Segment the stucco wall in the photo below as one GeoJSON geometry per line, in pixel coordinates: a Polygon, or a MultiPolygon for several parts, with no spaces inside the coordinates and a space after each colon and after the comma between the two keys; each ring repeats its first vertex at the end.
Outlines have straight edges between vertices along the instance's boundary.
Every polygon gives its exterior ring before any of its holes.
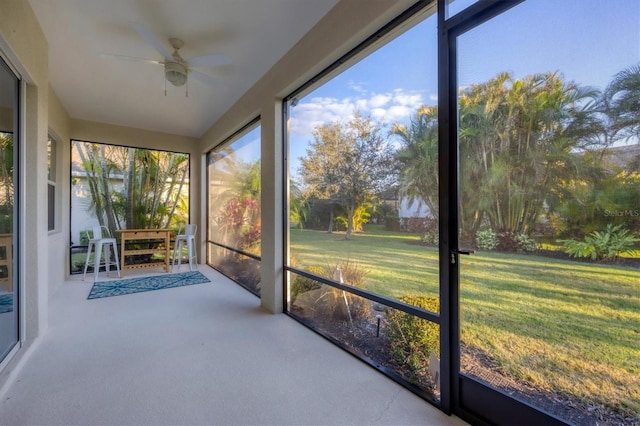
{"type": "MultiPolygon", "coordinates": [[[[365,1],[342,0],[244,95],[201,138],[199,145],[203,153],[218,144],[256,116],[261,115],[261,132],[262,146],[261,150],[262,190],[261,203],[262,219],[261,290],[262,306],[271,312],[283,312],[282,270],[283,256],[282,225],[283,221],[282,160],[282,115],[281,100],[290,93],[348,52],[388,22],[413,4],[414,0],[387,0],[365,1]]],[[[201,205],[203,218],[206,204],[201,205]]],[[[206,200],[203,189],[202,200],[206,200]]]]}
{"type": "Polygon", "coordinates": [[[69,174],[70,160],[70,130],[71,120],[66,110],[53,90],[49,86],[49,102],[48,117],[49,133],[57,141],[56,166],[56,207],[55,230],[48,233],[48,248],[49,296],[52,296],[68,275],[69,253],[65,248],[69,247],[69,192],[70,178],[69,174]]]}
{"type": "MultiPolygon", "coordinates": [[[[282,312],[282,184],[282,136],[281,99],[341,56],[412,4],[413,0],[341,1],[213,126],[198,140],[190,138],[73,119],[67,113],[48,83],[48,44],[28,1],[0,0],[0,50],[26,83],[24,114],[26,125],[23,133],[24,147],[22,159],[23,179],[21,257],[30,266],[21,270],[22,293],[24,302],[24,317],[22,329],[23,349],[0,374],[0,387],[6,382],[8,376],[25,352],[47,328],[49,295],[66,274],[69,231],[69,140],[75,139],[191,153],[191,213],[193,222],[200,224],[202,242],[207,225],[203,223],[206,187],[202,184],[205,153],[259,114],[262,118],[262,208],[263,214],[262,305],[272,312],[282,312]],[[58,183],[61,187],[59,222],[54,232],[49,233],[47,227],[47,136],[50,132],[59,139],[58,183]]],[[[206,253],[203,246],[199,253],[206,253]]]]}
{"type": "Polygon", "coordinates": [[[20,181],[22,189],[20,203],[21,232],[18,238],[19,248],[19,256],[23,263],[19,267],[21,299],[21,326],[22,348],[5,369],[0,374],[0,386],[6,382],[13,367],[18,364],[26,352],[46,329],[48,313],[48,287],[47,176],[47,155],[46,151],[48,118],[48,45],[37,20],[27,1],[0,0],[0,50],[3,56],[22,78],[26,85],[22,108],[25,126],[22,132],[21,155],[21,172],[20,181]]]}

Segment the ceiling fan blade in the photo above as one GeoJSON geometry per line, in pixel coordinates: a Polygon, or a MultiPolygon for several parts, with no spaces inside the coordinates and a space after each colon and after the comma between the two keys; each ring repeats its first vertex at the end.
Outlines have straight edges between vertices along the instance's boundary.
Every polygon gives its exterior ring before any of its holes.
{"type": "Polygon", "coordinates": [[[123,55],[102,53],[100,55],[105,57],[118,59],[120,60],[134,62],[144,62],[161,65],[164,65],[164,62],[146,58],[135,57],[123,55]]]}
{"type": "Polygon", "coordinates": [[[190,67],[209,66],[214,66],[227,65],[231,63],[230,59],[227,55],[221,54],[213,54],[204,56],[194,57],[186,61],[190,67]]]}
{"type": "Polygon", "coordinates": [[[130,22],[130,24],[142,38],[150,44],[165,58],[170,58],[171,54],[164,46],[160,40],[150,31],[146,27],[141,24],[134,22],[130,22]]]}
{"type": "Polygon", "coordinates": [[[188,75],[193,77],[194,79],[199,81],[202,83],[212,86],[216,86],[218,83],[215,78],[207,74],[200,72],[196,70],[191,70],[190,68],[188,75]]]}

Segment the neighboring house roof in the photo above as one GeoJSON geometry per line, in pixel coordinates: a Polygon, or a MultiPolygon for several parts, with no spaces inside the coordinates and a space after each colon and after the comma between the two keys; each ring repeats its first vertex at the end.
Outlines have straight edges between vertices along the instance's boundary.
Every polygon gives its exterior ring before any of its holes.
{"type": "Polygon", "coordinates": [[[636,169],[640,164],[640,144],[639,144],[607,148],[604,155],[605,159],[616,166],[625,169],[636,169]]]}

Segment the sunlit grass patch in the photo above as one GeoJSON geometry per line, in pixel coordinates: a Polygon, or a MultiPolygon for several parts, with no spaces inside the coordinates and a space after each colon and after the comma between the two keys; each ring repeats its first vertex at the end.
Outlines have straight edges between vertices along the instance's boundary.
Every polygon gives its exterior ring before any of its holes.
{"type": "MultiPolygon", "coordinates": [[[[563,392],[587,401],[616,406],[640,415],[640,270],[614,264],[588,263],[531,255],[480,252],[472,256],[460,256],[462,341],[490,356],[502,372],[538,388],[563,392]]],[[[438,249],[420,245],[418,235],[385,231],[379,227],[367,227],[365,233],[354,235],[351,241],[344,240],[344,236],[325,232],[293,230],[291,236],[291,250],[301,267],[323,266],[342,258],[362,264],[369,270],[365,280],[366,289],[398,299],[406,294],[437,295],[439,286],[438,249]]]]}

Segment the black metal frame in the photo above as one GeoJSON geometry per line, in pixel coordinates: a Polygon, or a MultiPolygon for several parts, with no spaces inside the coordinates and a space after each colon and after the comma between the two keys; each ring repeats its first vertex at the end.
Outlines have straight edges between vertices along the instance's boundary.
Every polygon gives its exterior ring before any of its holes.
{"type": "MultiPolygon", "coordinates": [[[[431,397],[433,396],[417,386],[403,377],[386,367],[381,365],[374,360],[359,353],[344,345],[338,340],[319,329],[294,313],[287,310],[285,314],[304,325],[324,338],[370,366],[386,375],[420,397],[437,406],[439,402],[431,397]]],[[[304,276],[313,280],[332,287],[341,289],[347,292],[358,295],[369,300],[378,301],[359,294],[354,290],[361,290],[354,287],[346,286],[340,284],[334,281],[315,276],[298,269],[286,267],[286,270],[304,276]]],[[[387,306],[403,311],[399,306],[404,306],[411,310],[417,309],[420,313],[419,317],[427,319],[420,315],[425,314],[432,317],[434,314],[411,305],[403,304],[392,299],[386,299],[390,302],[387,306]]],[[[369,293],[377,299],[379,295],[369,293]]],[[[383,301],[378,303],[386,304],[383,301]]]]}
{"type": "Polygon", "coordinates": [[[13,216],[13,235],[15,236],[12,241],[13,245],[12,251],[13,283],[12,281],[14,299],[13,303],[15,307],[14,314],[14,318],[16,322],[15,327],[17,334],[15,343],[5,350],[0,347],[0,363],[2,363],[15,347],[20,344],[22,332],[22,321],[21,302],[22,294],[20,285],[21,281],[20,269],[21,259],[21,240],[19,237],[22,226],[22,189],[20,176],[22,172],[21,163],[21,155],[24,148],[22,144],[23,136],[21,133],[22,111],[22,102],[24,94],[22,92],[22,80],[20,76],[9,63],[4,56],[0,55],[0,67],[4,68],[11,75],[15,78],[15,100],[14,105],[15,111],[13,117],[13,153],[14,169],[13,173],[14,177],[13,216]]]}
{"type": "MultiPolygon", "coordinates": [[[[379,30],[352,49],[283,99],[282,106],[283,128],[283,188],[285,188],[283,199],[283,259],[289,259],[289,234],[288,218],[289,199],[288,140],[287,135],[288,109],[290,103],[297,102],[297,98],[352,60],[368,48],[379,42],[383,38],[418,13],[435,4],[436,0],[420,0],[385,25],[379,30]]],[[[330,336],[316,329],[305,321],[289,311],[286,288],[287,284],[287,277],[290,272],[309,278],[326,285],[355,294],[366,299],[388,306],[438,324],[442,333],[444,332],[442,322],[442,311],[438,314],[399,301],[394,299],[318,276],[297,268],[284,264],[283,299],[284,313],[308,327],[338,346],[380,371],[427,401],[441,408],[442,402],[431,399],[428,394],[401,377],[371,360],[352,351],[330,336]]]]}
{"type": "MultiPolygon", "coordinates": [[[[70,150],[69,149],[70,167],[69,172],[72,177],[73,152],[72,154],[73,149],[72,145],[74,141],[86,143],[108,145],[127,148],[142,149],[153,151],[169,153],[175,153],[187,155],[189,157],[188,172],[189,181],[191,182],[191,154],[186,152],[174,151],[168,150],[147,148],[138,146],[134,146],[102,142],[91,141],[74,138],[69,140],[70,150]]],[[[68,266],[70,275],[77,275],[81,273],[80,271],[76,272],[73,272],[72,267],[72,257],[74,249],[87,249],[89,245],[76,244],[72,244],[71,234],[72,214],[71,215],[72,207],[72,201],[70,196],[69,203],[69,243],[70,241],[69,250],[69,262],[68,266]]],[[[73,186],[73,179],[70,179],[69,184],[69,188],[70,194],[74,192],[72,190],[73,186]]],[[[191,215],[191,206],[189,206],[189,213],[188,220],[190,223],[191,215]]]]}
{"type": "MultiPolygon", "coordinates": [[[[459,165],[457,91],[457,36],[486,22],[525,0],[481,0],[447,19],[448,0],[436,0],[438,20],[438,121],[439,131],[438,148],[440,176],[439,189],[439,227],[440,311],[439,315],[378,294],[336,282],[284,264],[285,276],[283,286],[287,286],[287,275],[294,273],[316,281],[439,324],[441,337],[440,344],[440,403],[425,398],[449,415],[453,413],[474,424],[566,424],[561,420],[552,415],[460,373],[460,328],[459,255],[465,253],[459,248],[458,229],[459,207],[458,203],[459,183],[458,173],[459,165]]],[[[381,38],[401,23],[433,2],[420,1],[285,98],[283,104],[284,165],[283,188],[288,188],[288,148],[286,127],[289,103],[381,38]]],[[[424,398],[425,394],[401,378],[351,350],[289,311],[285,292],[285,313],[309,327],[348,352],[364,361],[424,398]]],[[[288,189],[285,193],[283,210],[285,214],[283,223],[284,259],[288,259],[288,189]]]]}
{"type": "Polygon", "coordinates": [[[289,266],[285,266],[284,269],[326,285],[348,292],[372,301],[410,314],[435,323],[440,325],[441,321],[441,316],[436,313],[411,305],[399,301],[395,299],[345,284],[337,282],[333,280],[315,275],[304,270],[289,266]]]}
{"type": "MultiPolygon", "coordinates": [[[[239,138],[250,131],[259,124],[261,120],[261,116],[258,115],[247,123],[210,149],[209,149],[205,155],[205,182],[207,182],[205,193],[208,209],[209,191],[209,167],[209,156],[211,152],[228,144],[232,143],[239,138]]],[[[206,264],[224,275],[244,289],[248,291],[252,294],[259,297],[259,294],[246,287],[233,278],[228,276],[224,273],[208,262],[209,256],[209,245],[211,244],[256,260],[261,262],[261,257],[214,241],[209,239],[209,221],[207,218],[206,225],[206,250],[205,254],[206,264]]]]}
{"type": "MultiPolygon", "coordinates": [[[[243,250],[234,249],[228,246],[224,245],[208,240],[206,240],[207,250],[209,249],[209,244],[214,245],[225,249],[233,252],[239,254],[243,255],[257,261],[261,262],[261,258],[258,256],[242,251],[243,250]]],[[[257,297],[261,297],[259,293],[248,287],[234,278],[226,274],[225,271],[219,269],[215,266],[207,262],[206,265],[217,271],[235,283],[239,286],[253,295],[257,297]]]]}
{"type": "Polygon", "coordinates": [[[458,239],[459,207],[458,199],[459,189],[459,164],[457,90],[457,36],[482,24],[524,1],[520,0],[482,0],[446,20],[446,2],[439,3],[439,124],[439,150],[441,184],[440,188],[441,228],[441,297],[449,299],[440,303],[449,311],[442,314],[447,332],[442,334],[441,350],[449,354],[449,360],[441,360],[441,375],[450,378],[442,387],[443,409],[475,424],[530,424],[561,425],[566,423],[556,417],[460,373],[460,343],[459,264],[458,257],[461,252],[458,239]],[[445,394],[451,399],[444,401],[445,394]],[[448,388],[446,394],[443,386],[448,388]]]}

